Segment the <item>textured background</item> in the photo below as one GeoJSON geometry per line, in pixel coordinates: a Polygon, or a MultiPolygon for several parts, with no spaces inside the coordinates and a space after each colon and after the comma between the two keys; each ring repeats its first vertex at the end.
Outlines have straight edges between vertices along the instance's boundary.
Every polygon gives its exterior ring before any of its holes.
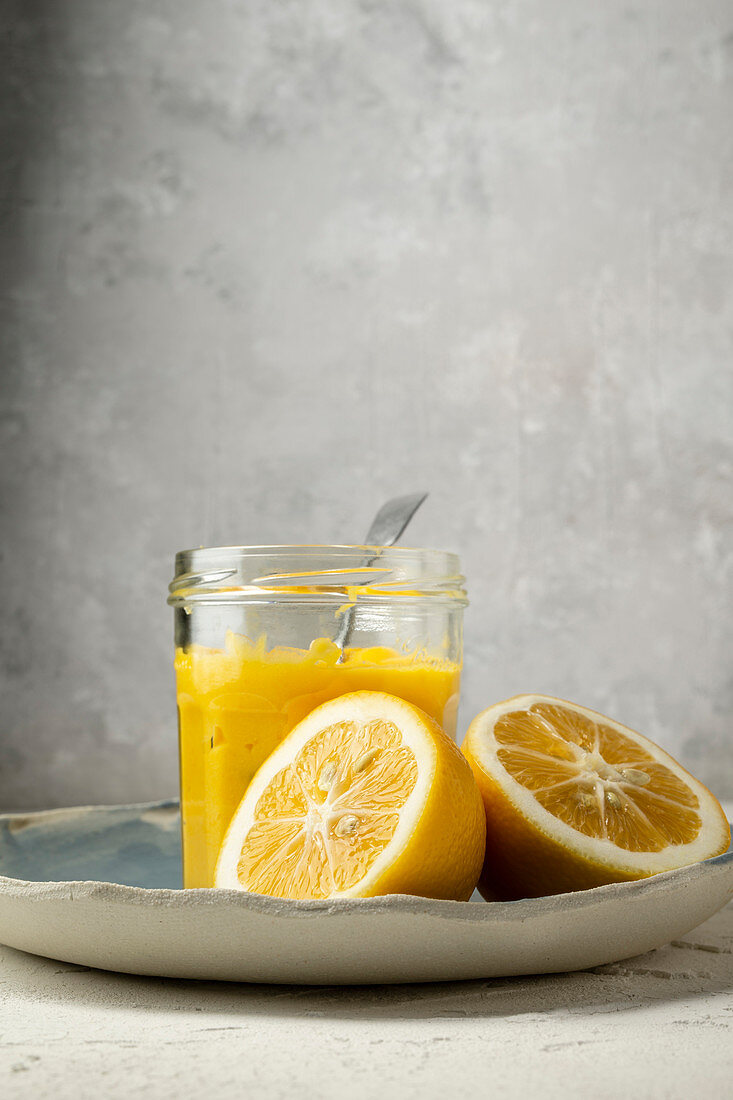
{"type": "Polygon", "coordinates": [[[164,797],[177,787],[170,612],[164,602],[175,549],[197,544],[359,540],[382,497],[423,487],[431,491],[409,541],[459,550],[470,582],[462,726],[486,704],[522,690],[544,690],[597,707],[661,740],[722,795],[733,795],[731,639],[733,351],[733,5],[729,2],[538,0],[309,0],[64,0],[3,0],[2,221],[2,687],[0,808],[164,797]]]}

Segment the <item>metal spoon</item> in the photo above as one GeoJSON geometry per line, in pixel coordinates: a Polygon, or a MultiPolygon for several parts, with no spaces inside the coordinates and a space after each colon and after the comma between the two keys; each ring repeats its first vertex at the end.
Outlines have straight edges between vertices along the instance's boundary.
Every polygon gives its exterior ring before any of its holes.
{"type": "MultiPolygon", "coordinates": [[[[393,545],[400,537],[413,516],[428,495],[427,491],[389,499],[383,504],[373,519],[364,541],[365,546],[379,548],[376,554],[367,558],[364,563],[364,569],[370,566],[380,557],[382,549],[393,545]]],[[[334,642],[342,649],[337,664],[344,660],[344,651],[354,625],[355,609],[352,605],[343,615],[334,642]]]]}

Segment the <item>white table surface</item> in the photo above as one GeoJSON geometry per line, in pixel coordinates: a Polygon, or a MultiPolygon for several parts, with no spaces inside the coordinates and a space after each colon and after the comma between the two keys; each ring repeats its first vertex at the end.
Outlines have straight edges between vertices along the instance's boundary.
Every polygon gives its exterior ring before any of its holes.
{"type": "Polygon", "coordinates": [[[145,1096],[155,1100],[220,1097],[379,1100],[444,1097],[602,1098],[725,1100],[733,1095],[733,908],[732,904],[680,940],[622,963],[571,974],[428,985],[336,988],[258,986],[145,978],[92,970],[0,947],[0,1097],[56,1100],[145,1096]]]}

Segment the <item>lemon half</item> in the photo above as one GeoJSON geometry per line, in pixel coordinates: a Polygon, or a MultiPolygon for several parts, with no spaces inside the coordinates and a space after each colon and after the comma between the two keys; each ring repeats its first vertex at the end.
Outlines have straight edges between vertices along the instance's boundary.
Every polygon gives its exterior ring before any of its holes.
{"type": "Polygon", "coordinates": [[[486,856],[479,889],[489,899],[509,899],[540,896],[642,878],[725,852],[730,840],[730,829],[723,810],[711,792],[662,749],[643,735],[584,707],[543,695],[525,695],[494,705],[474,718],[462,747],[481,790],[487,821],[486,856]]]}
{"type": "Polygon", "coordinates": [[[221,848],[214,885],[286,898],[313,899],[372,896],[398,893],[459,900],[468,900],[477,882],[484,856],[485,824],[481,797],[468,764],[458,747],[430,717],[414,705],[382,692],[359,691],[341,696],[317,707],[292,730],[256,773],[233,818],[221,848]]]}

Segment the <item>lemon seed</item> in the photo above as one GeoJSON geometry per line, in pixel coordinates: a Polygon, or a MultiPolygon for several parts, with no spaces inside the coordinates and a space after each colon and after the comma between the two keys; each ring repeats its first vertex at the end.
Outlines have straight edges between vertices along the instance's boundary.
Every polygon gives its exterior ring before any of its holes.
{"type": "Polygon", "coordinates": [[[605,791],[605,798],[609,805],[615,809],[622,808],[622,801],[617,794],[613,791],[605,791]]]}
{"type": "Polygon", "coordinates": [[[353,771],[355,775],[360,773],[366,769],[374,760],[378,754],[378,749],[372,749],[372,750],[365,752],[355,763],[353,771]]]}
{"type": "Polygon", "coordinates": [[[353,836],[357,829],[359,824],[359,819],[353,815],[344,815],[340,819],[335,827],[334,831],[336,835],[342,838],[353,836]]]}
{"type": "Polygon", "coordinates": [[[631,768],[621,769],[620,773],[623,778],[636,785],[641,786],[647,785],[650,781],[650,776],[642,770],[631,768]]]}
{"type": "Polygon", "coordinates": [[[330,789],[336,774],[337,767],[335,761],[328,761],[321,769],[318,778],[318,787],[323,792],[328,792],[330,789]]]}

